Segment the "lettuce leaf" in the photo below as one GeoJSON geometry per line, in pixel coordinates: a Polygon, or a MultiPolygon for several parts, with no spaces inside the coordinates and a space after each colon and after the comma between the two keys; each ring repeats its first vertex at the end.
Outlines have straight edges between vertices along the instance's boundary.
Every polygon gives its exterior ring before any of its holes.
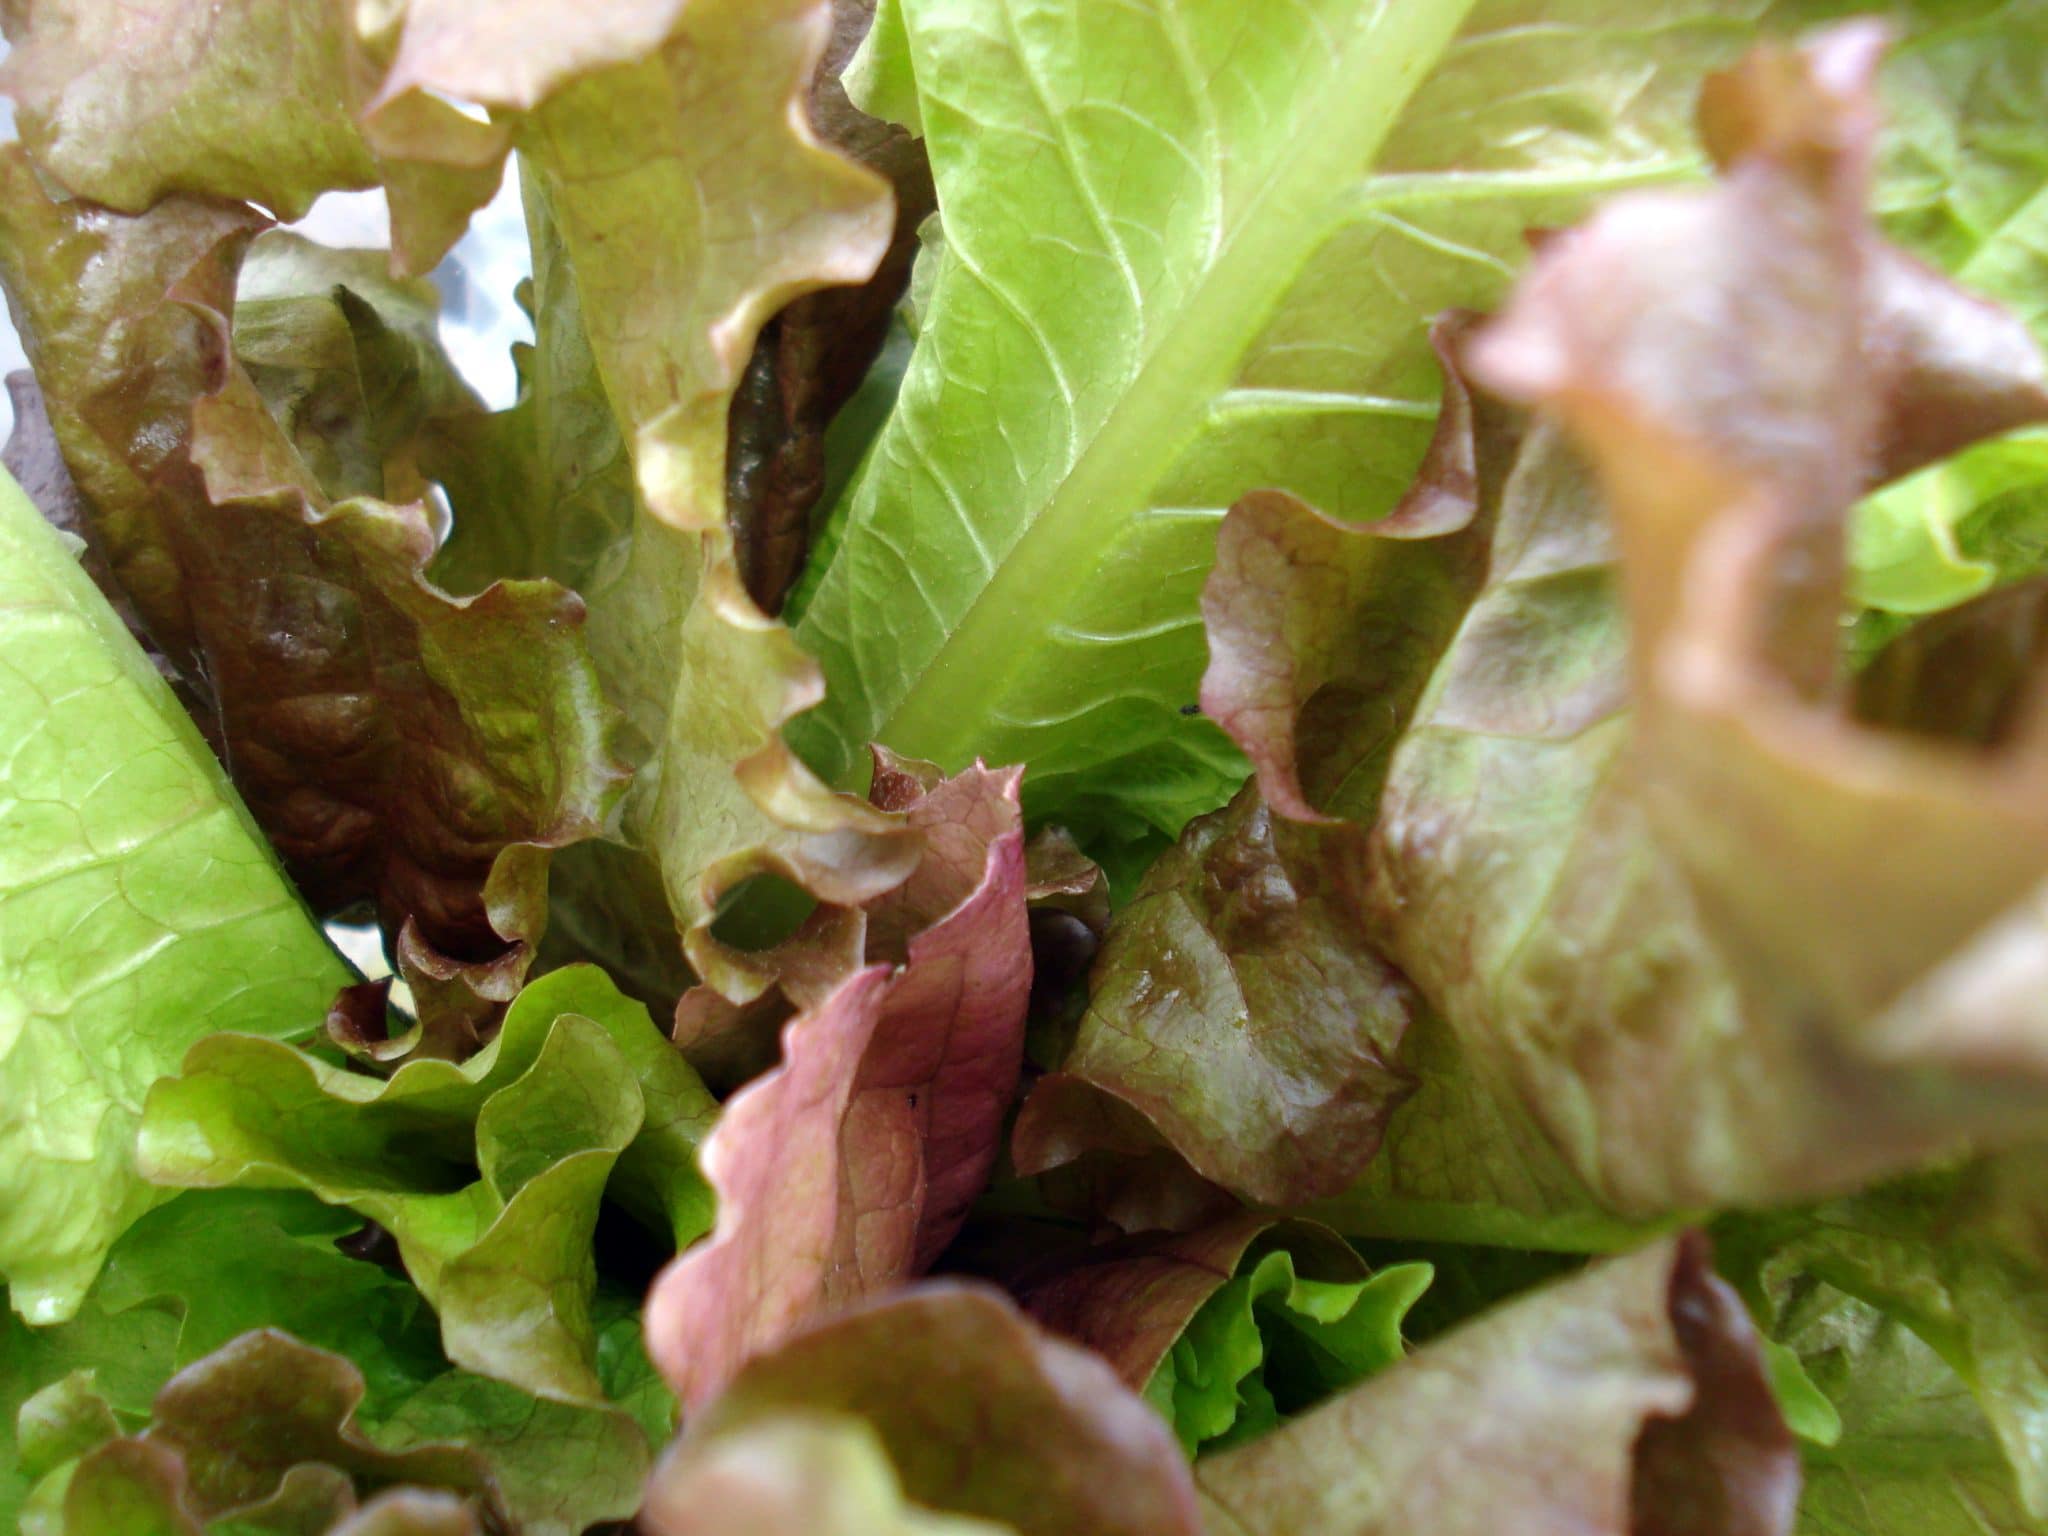
{"type": "Polygon", "coordinates": [[[379,1446],[355,1421],[363,1380],[343,1358],[312,1349],[280,1332],[264,1330],[243,1335],[172,1378],[155,1397],[147,1434],[108,1440],[64,1472],[61,1530],[67,1535],[158,1530],[194,1535],[219,1521],[252,1528],[328,1530],[354,1511],[354,1485],[446,1488],[461,1498],[486,1493],[489,1475],[480,1457],[456,1445],[421,1445],[393,1451],[379,1446]]]}
{"type": "MultiPolygon", "coordinates": [[[[1850,1188],[1937,1155],[2039,1135],[2044,1111],[2028,967],[2040,964],[2033,900],[2044,867],[2032,737],[1978,745],[1909,738],[1853,716],[1839,682],[1843,523],[1858,492],[2048,407],[2039,355],[2017,322],[1878,240],[1863,214],[1876,129],[1869,34],[1831,35],[1810,57],[1765,49],[1706,88],[1701,122],[1724,177],[1712,192],[1631,194],[1543,247],[1507,315],[1466,349],[1472,370],[1562,413],[1595,467],[1548,424],[1475,431],[1475,510],[1443,549],[1334,528],[1297,500],[1253,496],[1232,511],[1232,540],[1266,551],[1218,565],[1210,615],[1222,628],[1204,697],[1242,729],[1273,807],[1344,816],[1370,828],[1359,941],[1379,945],[1427,1003],[1403,1050],[1421,1088],[1394,1114],[1376,1162],[1331,1220],[1381,1234],[1601,1247],[1696,1208],[1780,1200],[1850,1188]],[[1409,693],[1390,688],[1379,647],[1343,644],[1387,604],[1405,617],[1418,579],[1477,540],[1485,574],[1466,609],[1415,606],[1415,634],[1396,630],[1409,693]]],[[[1207,1174],[1224,1166],[1186,1114],[1154,1123],[1207,1174]]],[[[1175,963],[1139,946],[1106,996],[1175,963]]],[[[1194,1104],[1233,1095],[1222,1071],[1182,1092],[1194,1104]]]]}
{"type": "Polygon", "coordinates": [[[1428,1265],[1400,1265],[1375,1274],[1334,1234],[1313,1224],[1246,1213],[1181,1236],[1150,1236],[1091,1248],[1072,1258],[1031,1267],[1014,1282],[1023,1305],[1038,1321],[1102,1354],[1171,1423],[1188,1454],[1254,1437],[1296,1411],[1402,1358],[1401,1319],[1432,1279],[1428,1265]]]}
{"type": "Polygon", "coordinates": [[[357,32],[377,15],[336,0],[278,9],[262,0],[180,0],[139,13],[117,0],[27,0],[6,10],[6,35],[13,48],[0,81],[16,101],[21,137],[40,167],[69,194],[134,215],[180,193],[259,203],[288,220],[302,217],[322,191],[383,185],[389,194],[395,249],[407,271],[426,272],[458,239],[470,215],[496,192],[508,140],[502,128],[473,120],[451,101],[414,100],[406,105],[413,138],[410,158],[389,158],[367,140],[358,119],[376,91],[397,40],[389,30],[357,32]]]}
{"type": "Polygon", "coordinates": [[[705,1146],[705,1171],[719,1200],[711,1240],[681,1256],[654,1284],[646,1311],[650,1351],[691,1408],[709,1401],[742,1364],[807,1319],[879,1293],[926,1269],[950,1240],[988,1179],[1022,1062],[1031,965],[1025,904],[1027,879],[1015,771],[979,767],[927,788],[902,768],[885,763],[882,782],[904,779],[890,799],[926,834],[930,851],[907,882],[863,916],[873,954],[884,957],[847,975],[783,1028],[782,1062],[732,1097],[705,1146]]]}
{"type": "Polygon", "coordinates": [[[707,1411],[692,1420],[678,1454],[775,1423],[791,1412],[853,1417],[871,1427],[896,1471],[905,1497],[925,1509],[997,1522],[1023,1536],[1194,1536],[1201,1529],[1187,1467],[1166,1426],[1099,1358],[1038,1330],[996,1291],[957,1282],[928,1282],[817,1324],[750,1363],[707,1411]]]}
{"type": "Polygon", "coordinates": [[[1612,188],[1697,174],[1683,116],[1700,67],[1725,59],[1756,17],[1754,5],[1584,3],[1560,26],[1530,26],[1519,3],[1363,7],[1338,0],[1255,14],[1236,4],[1014,7],[893,0],[855,74],[869,109],[910,124],[929,145],[945,228],[915,353],[892,417],[834,516],[830,560],[805,579],[798,636],[822,661],[831,687],[823,709],[793,724],[794,739],[830,779],[850,782],[869,738],[952,769],[974,756],[1031,763],[1030,812],[1070,823],[1094,846],[1165,832],[1227,800],[1244,766],[1215,727],[1189,714],[1203,667],[1197,603],[1223,509],[1255,485],[1284,487],[1343,519],[1379,516],[1395,502],[1425,447],[1437,388],[1426,320],[1442,307],[1495,302],[1523,257],[1522,231],[1571,221],[1612,188]]]}
{"type": "MultiPolygon", "coordinates": [[[[825,285],[867,279],[890,243],[891,202],[884,182],[819,145],[802,127],[804,97],[829,27],[829,8],[817,0],[783,0],[775,5],[692,5],[651,52],[567,84],[536,105],[529,72],[557,79],[560,40],[528,33],[509,41],[488,15],[448,12],[412,94],[428,89],[517,111],[540,290],[552,300],[573,284],[575,308],[543,307],[531,417],[544,463],[572,471],[552,484],[580,521],[577,530],[534,529],[590,602],[600,672],[627,719],[626,752],[639,772],[623,811],[620,841],[646,858],[627,878],[643,891],[658,877],[697,976],[737,1001],[755,997],[771,980],[711,931],[722,902],[751,875],[774,874],[830,904],[857,904],[901,880],[917,852],[889,817],[820,784],[780,741],[781,723],[818,700],[823,680],[786,631],[752,601],[741,575],[726,508],[729,411],[761,327],[788,302],[825,285]],[[674,154],[640,155],[633,147],[658,142],[685,147],[674,154]],[[533,55],[521,69],[500,56],[507,47],[533,55]],[[615,457],[607,413],[627,460],[615,457]],[[475,45],[455,43],[466,24],[475,45]]],[[[570,903],[610,908],[624,858],[586,855],[570,903]]],[[[668,939],[625,906],[636,959],[668,939]]],[[[491,544],[517,550],[524,521],[491,544]]],[[[641,975],[664,977],[664,967],[640,962],[641,975]]]]}
{"type": "Polygon", "coordinates": [[[0,474],[0,728],[13,744],[0,767],[0,802],[9,828],[0,862],[0,1189],[0,1269],[15,1309],[39,1324],[70,1316],[121,1230],[162,1198],[136,1173],[131,1146],[146,1090],[196,1039],[226,1025],[278,1036],[310,1033],[349,974],[297,900],[268,848],[180,705],[70,553],[10,479],[0,474]]]}
{"type": "MultiPolygon", "coordinates": [[[[1801,1267],[1799,1250],[1785,1248],[1770,1258],[1753,1304],[1779,1348],[1787,1352],[1833,1421],[1833,1434],[1800,1447],[1805,1471],[1799,1530],[1809,1536],[1889,1536],[1893,1533],[2038,1532],[2044,1523],[2028,1513],[1990,1425],[1956,1369],[1913,1327],[1911,1319],[1857,1298],[1801,1267]]],[[[1823,1245],[1809,1248],[1828,1269],[1823,1245]]]]}
{"type": "Polygon", "coordinates": [[[2022,1508],[2038,1526],[2048,1519],[2048,1445],[2041,1433],[2040,1401],[2048,1374],[2048,1314],[2042,1307],[2048,1255],[2039,1235],[2048,1200],[2033,1148],[2026,1148],[1926,1173],[1812,1208],[1725,1219],[1731,1269],[1766,1322],[1783,1313],[1797,1317],[1817,1289],[1911,1331],[1917,1343],[1886,1344],[1890,1355],[1930,1350],[1952,1376],[1936,1396],[1975,1398],[1974,1407],[1956,1401],[1948,1416],[1979,1449],[1957,1454],[1981,1462],[1993,1448],[2004,1451],[2010,1474],[1985,1469],[1971,1474],[2005,1489],[1998,1502],[2022,1508]]]}
{"type": "Polygon", "coordinates": [[[1020,1172],[1036,1173],[1089,1147],[1086,1101],[1059,1098],[1069,1077],[1112,1095],[1144,1116],[1204,1176],[1253,1200],[1284,1205],[1342,1191],[1379,1148],[1388,1118],[1416,1084],[1396,1061],[1417,1002],[1406,980],[1364,938],[1366,840],[1359,830],[1317,810],[1309,798],[1341,794],[1345,804],[1370,805],[1386,772],[1386,755],[1484,575],[1490,514],[1479,502],[1512,438],[1498,407],[1474,400],[1459,374],[1455,352],[1468,320],[1455,314],[1437,323],[1433,339],[1449,383],[1421,477],[1369,540],[1278,492],[1246,497],[1225,521],[1204,603],[1213,666],[1203,694],[1209,715],[1242,741],[1261,776],[1223,811],[1197,821],[1153,866],[1111,929],[1092,982],[1087,1011],[1057,1076],[1041,1084],[1019,1122],[1013,1149],[1020,1172]],[[1292,724],[1313,700],[1319,714],[1301,732],[1363,716],[1379,728],[1305,788],[1292,724]]]}
{"type": "MultiPolygon", "coordinates": [[[[0,1468],[0,1523],[10,1522],[34,1485],[38,1508],[62,1503],[65,1464],[119,1434],[147,1426],[164,1383],[255,1327],[282,1329],[309,1348],[321,1372],[338,1371],[363,1389],[357,1421],[377,1444],[391,1448],[460,1441],[476,1454],[515,1530],[572,1536],[591,1521],[630,1514],[649,1461],[647,1436],[621,1408],[560,1405],[452,1368],[440,1351],[433,1317],[412,1285],[388,1269],[347,1257],[334,1244],[361,1223],[298,1192],[207,1191],[184,1194],[144,1216],[118,1243],[98,1284],[71,1323],[32,1330],[12,1324],[0,1329],[0,1468]],[[38,1422],[56,1406],[95,1430],[86,1444],[50,1437],[38,1422]]],[[[607,1393],[623,1405],[633,1390],[633,1371],[605,1369],[607,1393]]]]}
{"type": "Polygon", "coordinates": [[[377,1222],[392,1233],[408,1272],[439,1314],[444,1348],[455,1363],[568,1404],[602,1401],[592,1310],[595,1282],[591,1240],[601,1198],[608,1193],[681,1246],[710,1224],[711,1198],[695,1165],[695,1149],[716,1111],[707,1093],[644,1013],[591,967],[556,972],[526,987],[493,1040],[466,1063],[412,1060],[380,1082],[288,1046],[239,1034],[216,1034],[191,1048],[179,1076],[158,1083],[146,1109],[137,1155],[153,1180],[182,1187],[300,1187],[377,1222]]]}
{"type": "Polygon", "coordinates": [[[70,469],[87,504],[90,534],[164,653],[217,709],[224,759],[309,900],[323,913],[372,898],[429,1013],[428,1051],[459,1055],[516,990],[545,919],[547,850],[599,831],[620,788],[607,741],[610,723],[581,633],[582,604],[550,582],[504,582],[469,600],[453,599],[421,577],[436,538],[424,504],[394,505],[364,495],[333,503],[230,350],[232,295],[244,247],[266,222],[249,209],[174,197],[133,218],[49,198],[18,146],[0,162],[8,192],[0,219],[0,268],[70,469]]]}
{"type": "Polygon", "coordinates": [[[1513,1510],[1516,1529],[1540,1535],[1592,1532],[1610,1536],[1656,1527],[1726,1533],[1786,1531],[1799,1490],[1798,1458],[1767,1387],[1753,1329],[1738,1297],[1710,1273],[1704,1241],[1689,1235],[1602,1264],[1488,1314],[1289,1426],[1196,1464],[1209,1532],[1240,1536],[1313,1530],[1333,1536],[1416,1527],[1449,1536],[1497,1530],[1502,1510],[1513,1510]]]}
{"type": "Polygon", "coordinates": [[[908,1504],[876,1435],[858,1420],[794,1411],[700,1444],[681,1446],[661,1463],[653,1479],[639,1525],[653,1536],[712,1536],[739,1529],[761,1536],[996,1536],[1012,1528],[960,1516],[934,1514],[908,1504]]]}

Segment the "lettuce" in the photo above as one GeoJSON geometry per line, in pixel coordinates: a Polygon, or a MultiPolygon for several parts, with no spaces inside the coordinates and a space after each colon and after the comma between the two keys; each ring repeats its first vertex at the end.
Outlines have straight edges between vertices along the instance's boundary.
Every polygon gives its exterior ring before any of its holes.
{"type": "Polygon", "coordinates": [[[709,1225],[710,1201],[695,1165],[695,1148],[713,1114],[713,1104],[687,1065],[661,1042],[643,1011],[591,968],[555,971],[522,992],[493,1042],[464,1064],[411,1060],[382,1082],[281,1043],[222,1032],[203,1040],[152,1090],[136,1151],[142,1166],[159,1184],[189,1187],[297,1187],[354,1210],[389,1231],[410,1276],[439,1314],[445,1350],[456,1363],[567,1403],[601,1399],[592,1306],[596,1278],[589,1248],[601,1198],[609,1191],[683,1246],[709,1225]]]}
{"type": "Polygon", "coordinates": [[[137,1172],[132,1146],[145,1092],[191,1044],[223,1026],[280,1037],[314,1028],[346,972],[302,907],[191,721],[62,542],[8,478],[0,477],[0,707],[15,734],[0,774],[8,830],[0,860],[0,1105],[0,1266],[14,1309],[39,1324],[71,1316],[121,1230],[164,1197],[137,1172]]]}
{"type": "Polygon", "coordinates": [[[9,0],[0,7],[19,142],[0,146],[0,278],[27,355],[0,514],[0,1518],[35,1536],[566,1536],[601,1531],[1058,1536],[2048,1530],[2048,1042],[2042,661],[2048,649],[2047,23],[2032,0],[1900,0],[1881,23],[1836,0],[602,0],[576,6],[456,0],[9,0]],[[514,403],[488,410],[439,343],[467,271],[435,264],[500,188],[531,260],[514,403]],[[332,191],[381,197],[390,250],[335,250],[283,227],[332,191]],[[375,920],[384,952],[352,971],[321,933],[375,920]]]}

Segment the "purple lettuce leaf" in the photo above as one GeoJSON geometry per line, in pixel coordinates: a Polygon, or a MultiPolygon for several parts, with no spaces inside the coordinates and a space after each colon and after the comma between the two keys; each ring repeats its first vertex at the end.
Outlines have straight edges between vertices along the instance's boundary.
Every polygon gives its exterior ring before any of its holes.
{"type": "Polygon", "coordinates": [[[922,1272],[956,1232],[994,1165],[1004,1115],[1017,1089],[1031,972],[1017,771],[976,768],[926,789],[913,773],[885,762],[881,798],[903,806],[913,825],[927,812],[928,854],[907,882],[869,914],[873,961],[847,975],[784,1027],[782,1063],[730,1099],[703,1150],[703,1166],[718,1201],[712,1237],[676,1260],[656,1283],[646,1312],[650,1352],[689,1405],[706,1403],[743,1363],[812,1316],[841,1308],[922,1272]]]}

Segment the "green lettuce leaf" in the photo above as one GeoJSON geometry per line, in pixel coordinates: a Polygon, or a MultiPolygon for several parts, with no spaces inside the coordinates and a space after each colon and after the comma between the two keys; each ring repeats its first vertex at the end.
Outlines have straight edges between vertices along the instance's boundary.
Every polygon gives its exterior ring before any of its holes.
{"type": "Polygon", "coordinates": [[[482,414],[484,408],[441,349],[437,333],[440,295],[428,281],[390,278],[381,251],[330,249],[287,230],[273,230],[253,240],[236,277],[233,338],[237,359],[326,496],[338,500],[358,495],[417,501],[426,491],[418,463],[423,440],[453,420],[482,414]]]}
{"type": "Polygon", "coordinates": [[[2048,1384],[2048,1247],[2040,1236],[2048,1199],[2035,1148],[2026,1148],[1914,1177],[1813,1208],[1724,1220],[1731,1269],[1765,1320],[1806,1305],[1815,1287],[1911,1332],[1918,1343],[1886,1346],[1894,1354],[1929,1350],[1952,1376],[1939,1396],[1975,1398],[1974,1406],[1956,1401],[1948,1416],[1981,1446],[1964,1459],[1983,1463],[1990,1449],[2002,1450],[2010,1473],[1973,1472],[2006,1489],[1999,1502],[2023,1509],[2037,1525],[2048,1524],[2048,1446],[2040,1407],[2048,1384]]]}
{"type": "Polygon", "coordinates": [[[0,1195],[0,1269],[15,1309],[39,1324],[70,1316],[120,1232],[161,1198],[134,1169],[132,1144],[146,1091],[197,1039],[226,1026],[278,1036],[310,1033],[349,974],[308,916],[189,718],[69,551],[10,479],[0,475],[0,727],[12,744],[0,769],[0,799],[8,829],[0,859],[0,1195]]]}
{"type": "Polygon", "coordinates": [[[990,1521],[1025,1536],[1194,1536],[1201,1528],[1187,1466],[1168,1429],[1099,1357],[1040,1331],[995,1290],[956,1282],[928,1282],[817,1324],[748,1364],[719,1398],[690,1422],[679,1455],[784,1422],[790,1413],[852,1417],[870,1426],[900,1480],[903,1496],[924,1509],[990,1521]]]}
{"type": "Polygon", "coordinates": [[[1205,1458],[1194,1468],[1211,1536],[1314,1531],[1330,1536],[1412,1529],[1450,1536],[1499,1530],[1504,1510],[1530,1536],[1613,1535],[1656,1529],[1735,1533],[1788,1533],[1799,1486],[1799,1462],[1766,1383],[1754,1331],[1737,1295],[1710,1273],[1704,1241],[1689,1235],[1604,1263],[1485,1315],[1308,1415],[1245,1445],[1205,1458]]]}
{"type": "MultiPolygon", "coordinates": [[[[2048,262],[2043,255],[2048,212],[2039,195],[2048,178],[2048,156],[2033,130],[2043,106],[2042,70],[2048,67],[2048,19],[2035,6],[1999,0],[1988,4],[1914,8],[1911,40],[1895,52],[1884,74],[1888,129],[1881,151],[1875,212],[1886,235],[1934,261],[1968,287],[2008,308],[2048,345],[2048,262]]],[[[1887,615],[1927,613],[2042,567],[2048,540],[2048,463],[2037,437],[1982,445],[1868,499],[1856,512],[1849,551],[1854,599],[1887,615]]],[[[1896,626],[1881,621],[1866,627],[1877,637],[1896,626]]]]}
{"type": "Polygon", "coordinates": [[[945,228],[927,307],[896,411],[834,516],[830,560],[805,580],[798,636],[822,660],[831,689],[823,709],[793,725],[794,739],[830,779],[851,781],[870,738],[952,769],[976,755],[1031,764],[1030,807],[1105,845],[1145,827],[1168,833],[1229,797],[1244,765],[1215,727],[1190,715],[1204,659],[1197,605],[1223,509],[1256,485],[1281,486],[1348,520],[1386,513],[1405,486],[1429,436],[1437,385],[1426,321],[1442,307],[1495,302],[1524,256],[1523,231],[1575,220],[1604,190],[1697,174],[1684,113],[1700,68],[1725,59],[1756,20],[1755,5],[1582,3],[1558,26],[1532,26],[1519,3],[1370,6],[1335,0],[1255,12],[1234,3],[1034,6],[894,0],[853,76],[869,109],[912,124],[929,145],[945,228]]]}
{"type": "Polygon", "coordinates": [[[1045,1325],[1099,1352],[1171,1423],[1188,1454],[1253,1437],[1322,1398],[1402,1358],[1402,1318],[1431,1281],[1428,1264],[1398,1265],[1375,1275],[1335,1234],[1313,1224],[1246,1213],[1184,1235],[1154,1235],[1093,1247],[1073,1257],[1034,1267],[1014,1283],[1025,1309],[1045,1325]]]}
{"type": "Polygon", "coordinates": [[[175,1186],[303,1188],[379,1223],[393,1234],[408,1272],[439,1313],[444,1349],[457,1364],[568,1403],[602,1401],[592,1309],[595,1280],[590,1244],[600,1200],[607,1192],[680,1246],[710,1226],[711,1198],[695,1166],[695,1148],[716,1112],[707,1092],[646,1016],[591,967],[556,972],[526,987],[491,1043],[464,1064],[416,1059],[379,1081],[284,1045],[239,1034],[218,1034],[192,1047],[178,1076],[158,1083],[146,1111],[137,1155],[154,1180],[175,1186]]]}
{"type": "Polygon", "coordinates": [[[100,1280],[72,1322],[49,1328],[0,1327],[0,1469],[0,1525],[7,1525],[36,1485],[39,1506],[61,1505],[64,1464],[92,1447],[52,1440],[34,1423],[60,1404],[103,1432],[110,1411],[119,1433],[147,1426],[156,1395],[170,1378],[255,1327],[282,1329],[307,1345],[346,1358],[364,1388],[357,1421],[380,1445],[397,1449],[431,1441],[463,1443],[479,1455],[516,1530],[574,1536],[592,1521],[631,1513],[649,1461],[648,1440],[667,1438],[673,1404],[628,1416],[646,1379],[635,1314],[601,1295],[607,1316],[599,1368],[613,1406],[581,1407],[536,1399],[515,1388],[451,1368],[440,1350],[435,1322],[417,1290],[394,1272],[337,1252],[335,1241],[357,1229],[360,1220],[296,1192],[204,1191],[183,1194],[139,1220],[115,1247],[100,1280]]]}
{"type": "MultiPolygon", "coordinates": [[[[551,494],[568,499],[580,525],[574,539],[543,543],[590,602],[598,667],[627,720],[625,750],[639,773],[624,807],[619,839],[646,861],[587,855],[565,904],[625,915],[637,976],[667,979],[655,957],[670,934],[603,888],[660,886],[698,976],[738,1002],[758,995],[771,981],[711,930],[722,904],[750,875],[777,875],[829,904],[857,904],[902,880],[917,850],[890,817],[821,785],[781,742],[780,725],[822,694],[817,668],[745,590],[727,516],[729,417],[761,327],[793,300],[824,286],[867,280],[890,243],[888,186],[803,131],[804,101],[832,21],[823,0],[782,0],[689,6],[654,51],[580,79],[533,106],[528,76],[554,77],[563,39],[525,29],[511,39],[485,8],[440,7],[439,42],[413,77],[416,86],[515,111],[536,255],[539,351],[528,370],[537,453],[558,471],[551,494]],[[563,285],[574,285],[575,309],[562,309],[563,285]]],[[[516,550],[524,535],[515,528],[485,543],[516,550]]],[[[586,933],[606,922],[584,914],[586,933]]]]}
{"type": "Polygon", "coordinates": [[[1793,1361],[1832,1421],[1833,1434],[1800,1447],[1805,1474],[1798,1529],[1807,1536],[1932,1536],[2028,1533],[2048,1529],[2021,1501],[1996,1437],[1961,1376],[1904,1320],[1776,1259],[1768,1289],[1759,1302],[1765,1326],[1793,1361]]]}
{"type": "Polygon", "coordinates": [[[1891,614],[1914,615],[1949,609],[1992,588],[2040,570],[2048,539],[2048,437],[2024,434],[1980,444],[1879,491],[1858,507],[1850,531],[1851,596],[1859,603],[1891,614]]]}

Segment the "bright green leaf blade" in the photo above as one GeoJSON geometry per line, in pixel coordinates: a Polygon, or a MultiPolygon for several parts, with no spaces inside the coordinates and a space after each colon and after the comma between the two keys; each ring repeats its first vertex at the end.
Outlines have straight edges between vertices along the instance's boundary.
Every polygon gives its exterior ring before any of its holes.
{"type": "Polygon", "coordinates": [[[115,1237],[158,1198],[132,1168],[131,1145],[146,1091],[197,1039],[220,1028],[278,1036],[312,1031],[349,973],[306,914],[186,713],[59,539],[10,479],[0,475],[0,740],[0,816],[8,830],[0,845],[0,1266],[17,1309],[37,1323],[71,1316],[115,1237]]]}

